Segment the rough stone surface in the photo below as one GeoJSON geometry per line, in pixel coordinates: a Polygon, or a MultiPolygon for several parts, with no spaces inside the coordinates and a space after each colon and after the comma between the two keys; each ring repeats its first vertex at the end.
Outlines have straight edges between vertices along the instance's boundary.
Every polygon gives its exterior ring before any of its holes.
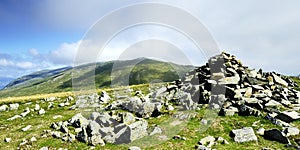
{"type": "Polygon", "coordinates": [[[233,130],[231,132],[231,137],[232,135],[234,137],[234,141],[239,143],[252,141],[256,141],[258,140],[255,134],[253,129],[250,127],[245,127],[241,129],[233,130]]]}

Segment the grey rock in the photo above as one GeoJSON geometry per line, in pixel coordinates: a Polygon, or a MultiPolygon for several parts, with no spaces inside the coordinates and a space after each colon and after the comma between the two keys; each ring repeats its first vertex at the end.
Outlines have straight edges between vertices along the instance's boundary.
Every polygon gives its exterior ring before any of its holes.
{"type": "Polygon", "coordinates": [[[76,140],[76,136],[74,134],[68,133],[68,142],[74,142],[76,140]]]}
{"type": "Polygon", "coordinates": [[[0,112],[1,112],[9,110],[9,107],[7,105],[3,105],[1,106],[0,107],[0,112]]]}
{"type": "Polygon", "coordinates": [[[10,138],[5,138],[5,140],[4,141],[8,143],[10,143],[12,139],[10,138]]]}
{"type": "Polygon", "coordinates": [[[57,106],[62,107],[66,106],[65,105],[65,103],[61,103],[57,106]]]}
{"type": "Polygon", "coordinates": [[[100,128],[101,128],[99,124],[95,121],[90,121],[88,125],[87,124],[86,133],[87,133],[89,137],[95,136],[100,134],[100,128]]]}
{"type": "Polygon", "coordinates": [[[134,121],[135,123],[135,119],[136,120],[134,115],[132,113],[126,112],[124,113],[122,113],[122,119],[123,123],[127,124],[128,125],[133,123],[134,121]]]}
{"type": "Polygon", "coordinates": [[[33,138],[30,138],[31,143],[32,142],[36,142],[37,141],[36,137],[31,137],[33,138]]]}
{"type": "Polygon", "coordinates": [[[92,112],[89,118],[89,120],[95,121],[97,118],[98,116],[99,118],[100,114],[99,112],[92,112]]]}
{"type": "Polygon", "coordinates": [[[79,113],[75,115],[68,121],[69,123],[69,125],[71,125],[76,128],[83,127],[83,126],[87,126],[89,122],[85,117],[83,117],[81,113],[79,113]]]}
{"type": "Polygon", "coordinates": [[[276,118],[288,123],[295,121],[299,119],[300,119],[300,113],[299,113],[295,111],[285,111],[281,113],[276,116],[276,118]]]}
{"type": "Polygon", "coordinates": [[[43,147],[38,150],[48,150],[48,147],[43,147]]]}
{"type": "Polygon", "coordinates": [[[274,79],[275,83],[281,84],[282,85],[286,87],[288,87],[288,83],[284,80],[280,78],[282,77],[277,76],[276,74],[272,73],[272,75],[274,79]]]}
{"type": "Polygon", "coordinates": [[[270,100],[269,102],[265,104],[266,107],[270,107],[281,106],[282,104],[274,100],[270,100]]]}
{"type": "Polygon", "coordinates": [[[24,132],[29,130],[32,126],[33,125],[29,125],[27,126],[23,128],[22,127],[22,131],[24,131],[24,132]]]}
{"type": "Polygon", "coordinates": [[[266,130],[264,133],[264,138],[268,140],[276,141],[281,143],[286,144],[290,143],[288,139],[282,134],[282,132],[277,129],[272,129],[270,130],[266,130]]]}
{"type": "Polygon", "coordinates": [[[17,110],[19,108],[19,104],[17,103],[13,104],[9,104],[9,110],[17,110]]]}
{"type": "Polygon", "coordinates": [[[196,145],[195,149],[198,150],[211,150],[211,148],[206,147],[203,145],[196,145]]]}
{"type": "Polygon", "coordinates": [[[288,127],[284,129],[283,134],[284,132],[287,137],[292,136],[298,135],[300,132],[298,128],[296,127],[288,127]]]}
{"type": "Polygon", "coordinates": [[[131,133],[130,137],[131,141],[134,141],[143,137],[147,135],[148,135],[147,130],[148,126],[148,122],[145,120],[140,120],[142,121],[138,121],[133,123],[129,125],[130,130],[131,128],[131,133]]]}
{"type": "Polygon", "coordinates": [[[206,137],[201,139],[198,143],[199,145],[203,145],[210,148],[211,147],[215,144],[215,140],[217,140],[212,136],[208,136],[206,137]]]}
{"type": "Polygon", "coordinates": [[[283,121],[274,117],[278,116],[277,115],[277,113],[275,116],[271,114],[267,114],[266,118],[265,116],[266,119],[271,121],[273,124],[284,127],[290,127],[291,125],[290,124],[283,121]]]}
{"type": "Polygon", "coordinates": [[[88,141],[88,136],[86,131],[84,127],[82,127],[82,131],[80,132],[76,135],[76,139],[80,140],[79,141],[87,143],[88,141]]]}
{"type": "Polygon", "coordinates": [[[113,121],[111,117],[108,113],[104,112],[106,113],[103,113],[97,117],[95,121],[102,127],[108,127],[113,124],[112,120],[113,121]]]}
{"type": "Polygon", "coordinates": [[[265,129],[264,128],[260,128],[257,130],[257,134],[263,136],[264,135],[265,129]]]}
{"type": "Polygon", "coordinates": [[[35,104],[35,106],[34,110],[36,111],[40,110],[40,105],[39,104],[35,104]]]}
{"type": "Polygon", "coordinates": [[[245,127],[241,129],[233,130],[231,132],[231,137],[232,135],[234,137],[234,141],[239,143],[252,141],[256,141],[258,140],[255,134],[253,129],[250,127],[245,127]]]}
{"type": "Polygon", "coordinates": [[[89,144],[94,146],[98,145],[105,146],[105,143],[101,137],[101,135],[97,135],[89,137],[88,138],[88,142],[89,144]]]}
{"type": "Polygon", "coordinates": [[[223,138],[222,137],[218,137],[216,140],[218,143],[223,144],[227,144],[225,145],[229,144],[229,142],[223,138]]]}
{"type": "Polygon", "coordinates": [[[42,108],[41,108],[38,113],[40,114],[38,115],[42,115],[46,113],[46,111],[42,108]]]}
{"type": "Polygon", "coordinates": [[[57,139],[61,138],[61,132],[56,131],[52,131],[54,132],[51,132],[51,135],[55,138],[59,138],[57,139]]]}
{"type": "Polygon", "coordinates": [[[131,148],[130,146],[128,150],[141,150],[141,148],[136,146],[131,146],[131,148]]]}
{"type": "Polygon", "coordinates": [[[64,133],[68,133],[69,131],[67,127],[68,126],[63,125],[60,127],[60,131],[64,133]]]}
{"type": "Polygon", "coordinates": [[[220,112],[220,115],[227,116],[232,116],[236,113],[238,113],[238,109],[236,107],[230,106],[230,107],[226,109],[222,109],[220,112]]]}
{"type": "Polygon", "coordinates": [[[114,135],[115,139],[115,142],[113,143],[118,144],[127,144],[131,142],[132,141],[134,140],[131,140],[131,129],[125,124],[120,124],[116,126],[115,126],[114,130],[115,136],[114,135]]]}
{"type": "Polygon", "coordinates": [[[28,108],[26,108],[26,110],[24,112],[20,114],[20,116],[24,117],[30,113],[30,109],[28,108]]]}
{"type": "Polygon", "coordinates": [[[261,114],[262,113],[258,110],[250,107],[246,105],[242,105],[239,109],[239,115],[244,116],[260,116],[261,114]]]}
{"type": "Polygon", "coordinates": [[[53,119],[63,118],[64,117],[60,115],[57,115],[53,116],[53,119]]]}
{"type": "Polygon", "coordinates": [[[148,135],[152,136],[156,134],[161,134],[162,133],[162,129],[156,126],[155,128],[154,126],[154,128],[150,134],[148,135]]]}
{"type": "Polygon", "coordinates": [[[100,97],[100,102],[103,103],[108,103],[111,98],[110,97],[107,93],[108,92],[102,91],[100,97]]]}

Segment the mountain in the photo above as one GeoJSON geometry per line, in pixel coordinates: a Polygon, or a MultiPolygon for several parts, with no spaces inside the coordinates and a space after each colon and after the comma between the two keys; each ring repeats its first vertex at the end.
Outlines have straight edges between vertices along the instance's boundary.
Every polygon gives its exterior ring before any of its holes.
{"type": "Polygon", "coordinates": [[[194,68],[193,66],[184,65],[180,65],[168,62],[164,62],[156,60],[145,58],[138,58],[138,59],[117,61],[101,62],[94,64],[87,64],[75,67],[66,67],[53,70],[46,70],[33,73],[19,78],[11,82],[0,91],[0,97],[19,96],[24,96],[38,94],[61,92],[68,91],[72,91],[72,81],[76,81],[75,83],[79,85],[83,85],[89,83],[94,77],[95,81],[95,86],[98,88],[109,87],[113,84],[114,86],[142,84],[146,83],[150,83],[157,80],[164,82],[172,81],[178,79],[186,73],[194,68]],[[112,84],[112,76],[114,78],[112,84]]]}

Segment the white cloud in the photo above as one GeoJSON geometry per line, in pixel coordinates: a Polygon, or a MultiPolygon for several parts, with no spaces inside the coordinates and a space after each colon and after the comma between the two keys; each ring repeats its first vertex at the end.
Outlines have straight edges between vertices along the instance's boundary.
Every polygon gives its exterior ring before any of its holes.
{"type": "Polygon", "coordinates": [[[14,66],[14,62],[6,59],[5,58],[1,58],[3,59],[0,59],[0,66],[5,67],[14,66]]]}
{"type": "Polygon", "coordinates": [[[48,57],[49,57],[49,61],[53,63],[54,64],[67,65],[71,65],[73,63],[75,55],[77,51],[78,47],[81,42],[82,41],[77,41],[79,42],[71,43],[62,43],[58,49],[51,51],[48,57]]]}
{"type": "Polygon", "coordinates": [[[35,56],[39,55],[39,54],[38,50],[34,49],[30,49],[28,50],[30,54],[30,55],[35,56]]]}
{"type": "Polygon", "coordinates": [[[20,68],[23,69],[32,69],[36,67],[36,65],[31,62],[26,61],[24,62],[17,62],[15,65],[15,66],[20,68]]]}

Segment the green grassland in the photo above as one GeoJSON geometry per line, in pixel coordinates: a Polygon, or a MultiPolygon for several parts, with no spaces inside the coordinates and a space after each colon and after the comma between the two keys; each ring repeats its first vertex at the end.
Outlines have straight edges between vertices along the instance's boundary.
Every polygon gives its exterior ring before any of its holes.
{"type": "Polygon", "coordinates": [[[4,90],[0,90],[0,98],[12,97],[21,96],[29,96],[33,95],[72,91],[73,83],[77,85],[83,85],[88,84],[92,81],[95,81],[95,88],[106,88],[119,86],[126,85],[124,86],[150,83],[158,79],[162,82],[166,82],[173,81],[181,77],[185,73],[193,69],[193,66],[178,65],[173,63],[163,62],[155,60],[143,58],[133,60],[115,61],[101,63],[89,64],[68,69],[62,71],[57,73],[53,73],[53,70],[34,73],[27,76],[22,77],[16,80],[7,86],[4,90]],[[33,78],[37,76],[41,76],[43,77],[33,78]],[[123,82],[128,80],[128,83],[123,82]],[[49,75],[43,75],[45,74],[51,74],[49,75]]]}
{"type": "MultiPolygon", "coordinates": [[[[65,148],[70,149],[90,149],[90,146],[85,143],[79,142],[77,141],[70,143],[52,137],[42,138],[43,130],[49,130],[52,122],[65,121],[69,119],[74,115],[80,111],[76,110],[69,110],[68,107],[58,107],[57,105],[65,99],[71,93],[61,93],[57,94],[51,94],[62,99],[54,102],[55,107],[48,110],[47,107],[47,103],[41,100],[43,97],[47,97],[50,95],[39,95],[27,98],[26,97],[5,99],[0,100],[1,105],[5,103],[16,102],[20,102],[20,108],[17,110],[0,113],[0,149],[16,149],[23,139],[29,139],[34,136],[37,138],[37,141],[31,143],[31,149],[38,149],[44,146],[47,146],[51,149],[65,148]],[[6,120],[9,118],[24,111],[26,107],[33,109],[36,103],[46,110],[46,114],[42,115],[38,115],[37,112],[32,112],[23,119],[18,119],[11,121],[6,120]],[[23,132],[21,129],[28,125],[34,126],[29,131],[23,132]],[[4,140],[7,137],[13,138],[11,143],[5,143],[4,140]],[[64,118],[53,119],[54,115],[62,115],[64,118]],[[24,104],[30,102],[28,105],[24,104]]],[[[231,130],[251,126],[256,130],[262,127],[267,129],[274,128],[280,129],[280,127],[274,125],[262,117],[244,116],[239,116],[237,115],[229,117],[218,116],[213,122],[211,126],[205,131],[202,130],[200,121],[205,114],[205,107],[197,112],[196,117],[191,119],[184,128],[174,127],[173,131],[178,130],[180,136],[186,137],[186,140],[176,139],[171,139],[158,145],[154,145],[150,147],[142,147],[142,149],[163,149],[167,150],[174,149],[193,149],[199,140],[209,135],[217,137],[221,136],[227,140],[230,144],[228,145],[223,145],[219,144],[214,146],[213,148],[220,149],[261,149],[266,147],[276,149],[287,149],[284,144],[279,144],[281,143],[266,140],[262,137],[257,135],[259,142],[235,143],[229,135],[231,130]],[[257,126],[252,126],[258,120],[257,126]]],[[[128,149],[128,146],[120,145],[107,144],[103,147],[99,146],[94,147],[97,149],[128,149]]],[[[147,121],[151,124],[158,124],[171,118],[167,114],[159,118],[153,118],[147,121]]],[[[130,87],[135,90],[141,90],[145,93],[149,92],[149,84],[143,84],[145,85],[134,86],[130,87]]],[[[121,89],[105,89],[110,95],[113,91],[121,89]]],[[[300,120],[293,123],[296,127],[300,128],[300,120]]],[[[299,84],[299,79],[293,78],[299,84]]],[[[70,104],[73,105],[74,101],[70,104]]],[[[299,138],[298,136],[293,138],[299,138]]]]}

